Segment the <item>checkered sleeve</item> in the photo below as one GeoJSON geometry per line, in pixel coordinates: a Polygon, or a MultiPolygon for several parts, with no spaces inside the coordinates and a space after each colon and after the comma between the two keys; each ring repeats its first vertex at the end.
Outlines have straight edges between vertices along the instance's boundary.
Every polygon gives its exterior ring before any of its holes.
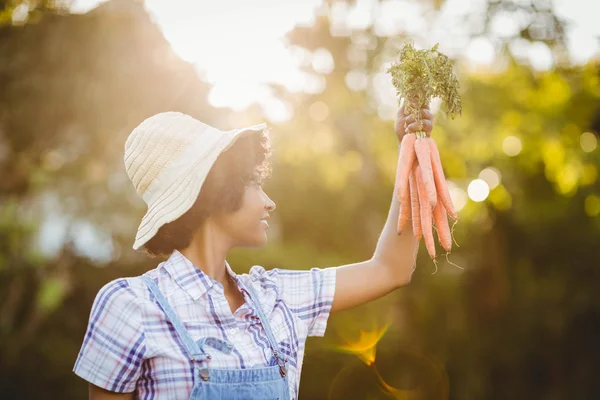
{"type": "Polygon", "coordinates": [[[133,392],[136,387],[136,382],[139,376],[146,349],[141,313],[138,299],[130,287],[126,279],[117,279],[107,284],[98,292],[92,307],[86,334],[73,370],[79,376],[90,383],[110,391],[122,393],[133,392]]]}
{"type": "Polygon", "coordinates": [[[308,336],[324,336],[326,329],[328,319],[334,298],[336,279],[336,272],[335,268],[311,268],[313,269],[303,271],[279,269],[276,274],[280,295],[294,314],[308,325],[308,336]]]}

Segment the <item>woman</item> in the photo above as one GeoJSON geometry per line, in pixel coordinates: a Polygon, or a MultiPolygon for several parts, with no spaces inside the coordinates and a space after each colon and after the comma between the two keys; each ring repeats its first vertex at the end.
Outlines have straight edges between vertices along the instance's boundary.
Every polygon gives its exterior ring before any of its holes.
{"type": "MultiPolygon", "coordinates": [[[[97,295],[92,308],[88,328],[73,372],[89,382],[90,399],[297,399],[306,337],[324,335],[329,314],[374,300],[409,282],[415,263],[417,243],[410,231],[400,236],[395,233],[399,207],[394,193],[388,218],[371,259],[350,265],[305,271],[271,270],[255,265],[248,274],[236,274],[226,260],[228,252],[235,247],[257,247],[267,243],[269,213],[275,211],[275,204],[262,189],[262,182],[268,176],[270,148],[265,124],[231,131],[220,131],[184,114],[168,111],[148,118],[133,130],[125,145],[125,167],[136,190],[149,207],[139,227],[133,248],[153,255],[165,255],[169,258],[141,276],[117,279],[105,285],[97,295]]],[[[407,132],[422,130],[430,135],[433,117],[429,109],[424,109],[422,123],[406,117],[402,106],[398,112],[395,129],[399,139],[407,132]]]]}

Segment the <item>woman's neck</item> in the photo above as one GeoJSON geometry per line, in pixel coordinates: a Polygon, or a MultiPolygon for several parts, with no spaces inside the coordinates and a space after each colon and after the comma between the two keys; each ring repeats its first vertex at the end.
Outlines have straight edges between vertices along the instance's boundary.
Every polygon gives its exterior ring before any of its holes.
{"type": "Polygon", "coordinates": [[[198,268],[211,278],[221,283],[225,288],[229,287],[228,276],[225,262],[227,254],[230,249],[228,242],[222,235],[207,222],[194,236],[190,244],[187,248],[180,250],[183,255],[198,268]]]}

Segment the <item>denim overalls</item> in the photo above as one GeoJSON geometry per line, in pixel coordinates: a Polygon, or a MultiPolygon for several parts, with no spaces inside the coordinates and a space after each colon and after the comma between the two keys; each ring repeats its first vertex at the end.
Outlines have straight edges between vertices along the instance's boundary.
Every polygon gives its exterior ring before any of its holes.
{"type": "Polygon", "coordinates": [[[267,335],[274,359],[275,365],[267,367],[243,369],[216,369],[208,368],[211,356],[204,351],[204,346],[209,346],[228,355],[233,348],[233,344],[214,337],[207,337],[194,341],[184,326],[166,300],[153,280],[146,276],[142,277],[176,331],[184,346],[191,362],[195,366],[196,382],[192,390],[190,400],[220,399],[243,400],[259,399],[270,400],[289,400],[289,392],[285,362],[278,350],[278,346],[268,321],[258,301],[258,297],[251,285],[243,286],[247,288],[262,325],[267,335]]]}

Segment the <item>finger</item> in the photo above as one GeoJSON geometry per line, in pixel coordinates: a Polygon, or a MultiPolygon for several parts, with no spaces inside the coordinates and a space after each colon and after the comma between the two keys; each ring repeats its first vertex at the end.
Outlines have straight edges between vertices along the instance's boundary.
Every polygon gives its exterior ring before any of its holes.
{"type": "Polygon", "coordinates": [[[397,117],[404,117],[405,115],[405,109],[404,102],[399,108],[397,112],[397,117]]]}
{"type": "Polygon", "coordinates": [[[427,108],[422,110],[422,117],[429,120],[433,120],[433,113],[427,108]]]}
{"type": "Polygon", "coordinates": [[[433,128],[433,122],[429,120],[424,120],[423,123],[422,131],[426,133],[427,136],[430,136],[433,128]]]}
{"type": "Polygon", "coordinates": [[[405,118],[399,118],[398,120],[397,118],[394,126],[394,130],[395,132],[398,136],[400,139],[406,132],[405,127],[405,118]]]}
{"type": "MultiPolygon", "coordinates": [[[[408,128],[408,126],[415,123],[417,124],[420,122],[413,117],[407,117],[405,123],[405,128],[408,128]]],[[[426,121],[426,119],[421,119],[421,121],[426,121]]]]}
{"type": "MultiPolygon", "coordinates": [[[[426,120],[433,120],[433,114],[431,111],[423,109],[421,113],[422,118],[426,120]]],[[[412,115],[410,115],[406,117],[406,124],[408,125],[417,121],[416,120],[412,115]]]]}
{"type": "Polygon", "coordinates": [[[422,131],[429,134],[432,130],[433,125],[431,121],[427,120],[423,120],[419,122],[414,122],[410,124],[406,127],[406,131],[411,133],[415,133],[421,131],[422,131]]]}
{"type": "Polygon", "coordinates": [[[397,124],[398,124],[403,127],[405,127],[406,121],[408,117],[407,115],[398,113],[397,117],[396,118],[397,124]]]}

